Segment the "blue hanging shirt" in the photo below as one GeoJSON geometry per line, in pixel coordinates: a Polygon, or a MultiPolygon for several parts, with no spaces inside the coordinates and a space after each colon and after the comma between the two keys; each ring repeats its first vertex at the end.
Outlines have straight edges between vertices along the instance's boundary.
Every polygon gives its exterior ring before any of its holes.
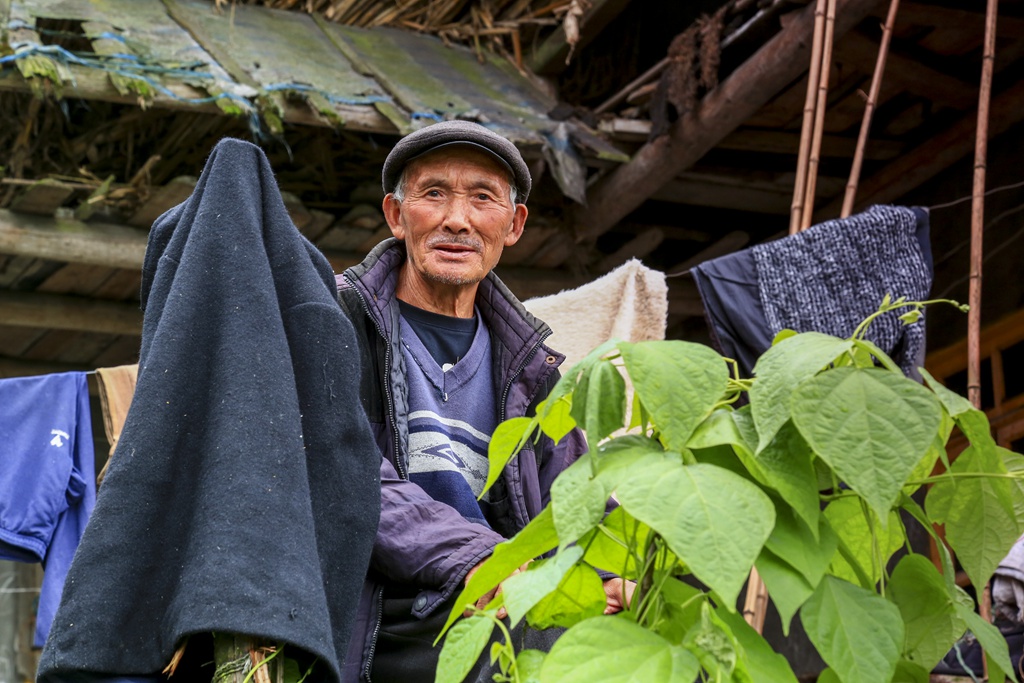
{"type": "Polygon", "coordinates": [[[48,634],[60,599],[65,577],[95,502],[96,496],[93,443],[86,373],[72,372],[41,376],[0,380],[0,559],[28,562],[42,562],[45,569],[36,621],[35,645],[41,648],[48,634]]]}

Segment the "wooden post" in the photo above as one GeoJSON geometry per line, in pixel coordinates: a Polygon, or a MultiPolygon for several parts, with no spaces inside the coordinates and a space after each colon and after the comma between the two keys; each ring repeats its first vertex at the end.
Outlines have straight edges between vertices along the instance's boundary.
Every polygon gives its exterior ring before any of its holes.
{"type": "Polygon", "coordinates": [[[814,202],[822,139],[824,131],[824,119],[827,106],[827,100],[836,13],[836,0],[827,0],[827,7],[824,36],[819,74],[818,92],[815,102],[815,116],[810,156],[808,162],[806,188],[802,209],[801,230],[807,229],[811,225],[814,207],[814,202]]]}
{"type": "Polygon", "coordinates": [[[814,18],[814,27],[811,58],[807,89],[805,99],[793,199],[791,207],[791,219],[789,231],[792,235],[799,231],[803,213],[803,206],[806,190],[809,159],[814,122],[822,57],[827,0],[817,0],[814,18]]]}
{"type": "MultiPolygon", "coordinates": [[[[998,0],[987,0],[984,46],[979,96],[973,184],[969,289],[968,348],[968,398],[975,409],[981,409],[980,342],[982,268],[983,262],[984,200],[987,162],[987,147],[989,112],[994,62],[998,0]]],[[[991,621],[990,598],[990,586],[986,584],[979,599],[979,612],[986,621],[991,621]]],[[[985,677],[988,678],[987,661],[983,660],[985,664],[985,677]]]]}
{"type": "Polygon", "coordinates": [[[840,217],[844,218],[851,215],[854,203],[873,113],[877,103],[888,54],[892,32],[900,0],[891,0],[883,31],[872,81],[867,98],[866,106],[851,168],[849,179],[845,193],[840,217]]]}

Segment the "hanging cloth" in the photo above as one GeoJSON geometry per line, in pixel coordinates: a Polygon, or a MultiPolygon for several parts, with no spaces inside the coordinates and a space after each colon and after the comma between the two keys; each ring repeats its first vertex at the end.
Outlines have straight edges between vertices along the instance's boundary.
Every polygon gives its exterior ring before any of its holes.
{"type": "MultiPolygon", "coordinates": [[[[102,675],[134,676],[160,673],[189,634],[234,633],[285,645],[294,655],[317,659],[318,680],[339,681],[379,517],[379,454],[359,399],[359,359],[354,331],[337,302],[334,275],[327,260],[292,225],[266,158],[258,147],[238,140],[223,140],[215,147],[189,200],[161,216],[151,230],[143,270],[141,295],[144,317],[136,391],[91,520],[74,559],[54,625],[39,663],[38,682],[79,681],[102,675]]],[[[192,639],[180,665],[213,659],[192,639]]]]}
{"type": "Polygon", "coordinates": [[[564,368],[570,368],[594,348],[612,338],[631,342],[665,339],[667,316],[667,287],[664,273],[645,267],[638,259],[632,259],[620,267],[593,281],[574,289],[543,297],[530,299],[523,302],[528,311],[548,324],[554,332],[546,343],[565,354],[564,368]]]}
{"type": "MultiPolygon", "coordinates": [[[[848,338],[861,321],[875,312],[886,294],[911,300],[926,300],[933,278],[928,217],[926,209],[878,205],[849,218],[826,221],[797,234],[737,252],[696,266],[693,272],[704,305],[713,339],[723,355],[736,359],[749,377],[757,359],[771,344],[773,338],[780,330],[815,331],[848,338]]],[[[917,367],[923,364],[925,348],[925,318],[906,326],[898,318],[903,311],[893,311],[873,321],[866,336],[891,356],[907,375],[919,379],[917,367]]]]}
{"type": "Polygon", "coordinates": [[[95,503],[94,452],[86,375],[80,371],[42,376],[0,380],[0,559],[43,563],[44,573],[36,619],[35,646],[40,648],[47,638],[59,601],[67,572],[95,503]]]}
{"type": "Polygon", "coordinates": [[[134,394],[137,378],[138,364],[118,366],[111,368],[98,368],[96,374],[105,432],[110,448],[107,460],[97,477],[97,484],[101,485],[108,469],[127,415],[134,394]]]}

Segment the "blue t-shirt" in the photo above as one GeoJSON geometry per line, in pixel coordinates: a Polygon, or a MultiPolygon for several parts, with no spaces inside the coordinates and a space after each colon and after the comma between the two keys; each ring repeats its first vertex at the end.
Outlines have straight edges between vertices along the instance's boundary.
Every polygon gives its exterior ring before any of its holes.
{"type": "Polygon", "coordinates": [[[36,647],[44,644],[60,599],[65,577],[95,502],[94,453],[87,383],[84,372],[72,372],[33,377],[0,380],[0,559],[43,563],[45,569],[37,615],[35,639],[36,647]]]}
{"type": "Polygon", "coordinates": [[[484,510],[477,501],[486,481],[488,470],[487,449],[497,420],[491,362],[490,338],[485,325],[478,319],[472,343],[462,358],[445,370],[433,356],[404,316],[400,325],[409,391],[409,478],[435,499],[453,507],[469,520],[487,525],[484,510]]]}

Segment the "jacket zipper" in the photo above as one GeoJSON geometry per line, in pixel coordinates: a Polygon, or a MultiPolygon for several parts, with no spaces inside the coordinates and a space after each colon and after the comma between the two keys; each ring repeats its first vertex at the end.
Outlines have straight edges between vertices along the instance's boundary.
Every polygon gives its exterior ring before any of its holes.
{"type": "Polygon", "coordinates": [[[377,596],[377,609],[374,629],[372,634],[369,652],[363,672],[363,676],[368,683],[373,683],[370,678],[377,640],[382,623],[383,587],[376,590],[377,596]]]}
{"type": "Polygon", "coordinates": [[[395,465],[400,477],[404,479],[408,479],[401,454],[393,399],[390,387],[391,357],[391,346],[390,341],[384,333],[382,326],[372,314],[363,294],[353,282],[349,280],[360,299],[367,317],[372,321],[379,334],[385,342],[385,376],[384,387],[389,418],[394,436],[394,443],[395,465]]]}
{"type": "Polygon", "coordinates": [[[530,351],[524,358],[517,370],[510,376],[504,388],[499,406],[499,414],[498,425],[505,421],[507,397],[512,385],[525,368],[526,365],[549,334],[549,333],[541,335],[530,351]]]}

